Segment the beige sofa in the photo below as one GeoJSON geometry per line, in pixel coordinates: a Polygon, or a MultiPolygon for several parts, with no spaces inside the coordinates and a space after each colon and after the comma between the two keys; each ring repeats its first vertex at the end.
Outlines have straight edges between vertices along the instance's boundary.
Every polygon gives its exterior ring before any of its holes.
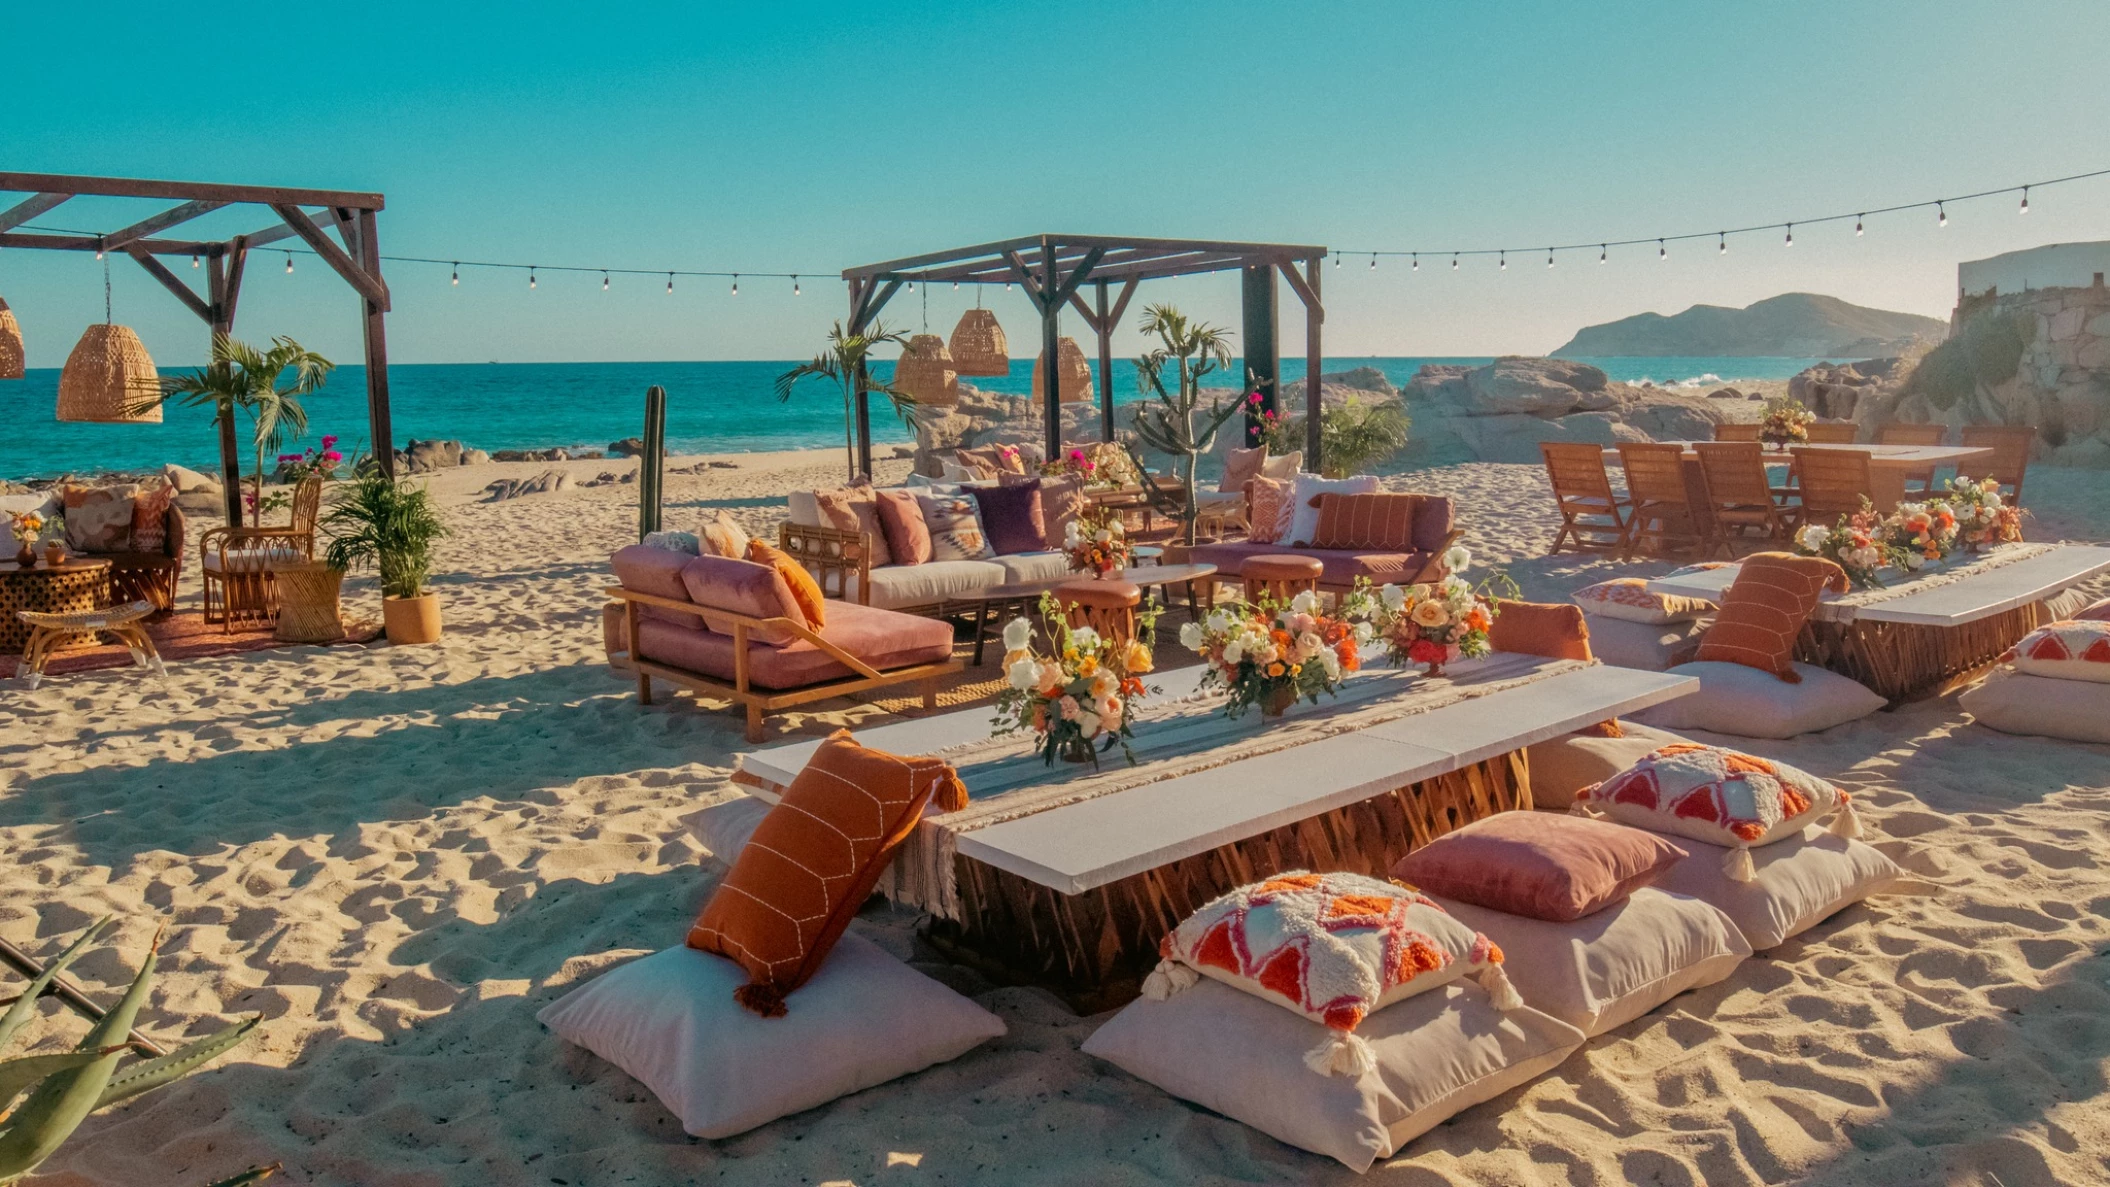
{"type": "Polygon", "coordinates": [[[980,606],[982,590],[1007,583],[1060,579],[1068,574],[1066,558],[1059,550],[995,556],[987,559],[935,561],[917,565],[870,565],[871,542],[861,533],[824,526],[814,493],[796,490],[789,495],[789,518],[780,528],[780,547],[815,574],[827,596],[883,609],[929,616],[971,613],[980,606]]]}

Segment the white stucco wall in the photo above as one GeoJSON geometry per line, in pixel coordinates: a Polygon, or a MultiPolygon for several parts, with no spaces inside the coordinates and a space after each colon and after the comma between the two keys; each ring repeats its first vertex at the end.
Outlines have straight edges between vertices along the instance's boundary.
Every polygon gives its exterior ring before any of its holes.
{"type": "Polygon", "coordinates": [[[2003,294],[2052,287],[2089,287],[2098,275],[2110,277],[2110,241],[2046,245],[1959,264],[1958,273],[1960,295],[1978,296],[1995,287],[2003,294]]]}

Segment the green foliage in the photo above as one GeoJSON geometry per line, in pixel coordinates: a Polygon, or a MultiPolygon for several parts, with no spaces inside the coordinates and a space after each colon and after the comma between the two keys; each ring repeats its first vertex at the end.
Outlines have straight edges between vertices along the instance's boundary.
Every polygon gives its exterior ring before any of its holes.
{"type": "Polygon", "coordinates": [[[301,400],[319,390],[335,365],[288,337],[276,337],[267,351],[216,333],[208,366],[189,374],[164,378],[161,395],[146,402],[146,406],[173,398],[185,406],[213,406],[216,423],[232,420],[238,410],[251,419],[251,439],[256,455],[252,482],[260,492],[265,457],[307,433],[307,417],[301,400]]]}
{"type": "MultiPolygon", "coordinates": [[[[1397,454],[1407,445],[1412,422],[1401,401],[1366,404],[1352,395],[1343,404],[1324,409],[1320,421],[1322,475],[1331,478],[1345,477],[1373,469],[1397,454]]],[[[1307,418],[1277,418],[1266,423],[1262,437],[1271,454],[1282,455],[1304,448],[1307,418]]]]}
{"type": "Polygon", "coordinates": [[[847,333],[839,320],[828,333],[828,349],[811,360],[779,375],[773,384],[778,400],[788,402],[799,380],[809,377],[823,377],[839,385],[843,393],[846,441],[851,478],[857,477],[853,430],[854,400],[860,390],[886,395],[905,426],[915,429],[916,399],[890,382],[873,379],[867,371],[872,349],[885,342],[905,347],[907,336],[876,322],[861,333],[847,333]]]}
{"type": "MultiPolygon", "coordinates": [[[[1187,491],[1193,493],[1199,455],[1211,449],[1222,425],[1243,406],[1237,401],[1212,404],[1197,427],[1202,377],[1231,363],[1230,331],[1191,319],[1171,305],[1148,305],[1138,328],[1143,334],[1156,336],[1160,344],[1136,361],[1140,388],[1156,402],[1135,408],[1133,424],[1137,438],[1148,448],[1180,460],[1187,491]],[[1168,389],[1165,380],[1167,366],[1174,367],[1174,386],[1168,389]]],[[[1195,543],[1198,500],[1163,490],[1151,476],[1139,453],[1128,447],[1153,504],[1181,519],[1184,543],[1195,543]]]]}
{"type": "MultiPolygon", "coordinates": [[[[160,940],[159,935],[122,1000],[94,1025],[75,1051],[0,1060],[0,1183],[12,1183],[51,1157],[90,1114],[186,1076],[245,1040],[261,1020],[256,1016],[160,1057],[138,1061],[118,1074],[131,1030],[148,995],[160,940]],[[18,1108],[10,1108],[23,1091],[30,1093],[18,1108]]],[[[45,969],[0,1020],[0,1050],[35,1013],[40,996],[60,974],[110,928],[111,918],[98,920],[45,969]]],[[[251,1171],[229,1183],[252,1183],[270,1171],[251,1171]]]]}
{"type": "Polygon", "coordinates": [[[332,506],[320,525],[330,538],[326,559],[331,566],[346,571],[372,564],[378,568],[384,595],[408,599],[421,595],[430,572],[433,545],[450,532],[440,519],[428,489],[405,480],[390,479],[367,459],[355,466],[355,478],[336,489],[332,506]]]}
{"type": "Polygon", "coordinates": [[[1959,332],[1924,355],[1907,384],[1907,393],[1920,395],[1933,407],[1947,412],[1973,396],[1981,384],[1992,388],[2016,376],[2023,353],[2036,333],[2033,314],[1984,310],[1966,319],[1959,332]]]}

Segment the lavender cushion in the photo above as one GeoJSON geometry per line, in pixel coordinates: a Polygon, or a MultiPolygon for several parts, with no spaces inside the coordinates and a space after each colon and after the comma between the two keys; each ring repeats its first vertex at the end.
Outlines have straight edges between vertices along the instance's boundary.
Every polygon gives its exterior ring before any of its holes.
{"type": "MultiPolygon", "coordinates": [[[[774,566],[738,559],[713,556],[687,557],[679,573],[687,600],[700,606],[721,609],[754,618],[782,617],[804,622],[806,617],[796,602],[785,579],[774,566]]],[[[766,645],[784,645],[799,637],[787,628],[750,628],[750,638],[766,645]]],[[[730,637],[735,624],[720,616],[705,614],[702,621],[714,632],[730,637]]],[[[685,625],[695,627],[695,619],[685,625]]]]}
{"type": "Polygon", "coordinates": [[[968,487],[978,503],[984,529],[994,552],[999,555],[1045,551],[1048,546],[1043,527],[1041,480],[1036,478],[1010,485],[976,485],[968,487]]]}
{"type": "Polygon", "coordinates": [[[1406,855],[1394,864],[1390,873],[1429,894],[1454,899],[1509,914],[1559,922],[1577,919],[1622,901],[1635,890],[1653,883],[1688,853],[1655,833],[1592,819],[1534,811],[1510,811],[1470,823],[1406,855]]]}
{"type": "MultiPolygon", "coordinates": [[[[953,645],[952,627],[946,622],[845,602],[830,602],[827,626],[820,631],[821,636],[881,671],[948,659],[953,645]]],[[[646,659],[732,682],[735,678],[733,641],[727,634],[678,628],[667,623],[652,622],[640,624],[639,654],[646,659]]],[[[853,675],[851,670],[808,641],[795,640],[781,646],[749,645],[749,675],[754,687],[776,690],[797,688],[853,675]]]]}

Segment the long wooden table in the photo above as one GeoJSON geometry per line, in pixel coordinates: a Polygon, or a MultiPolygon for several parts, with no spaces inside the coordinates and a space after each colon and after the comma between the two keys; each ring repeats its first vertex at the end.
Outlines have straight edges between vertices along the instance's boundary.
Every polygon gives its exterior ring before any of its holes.
{"type": "MultiPolygon", "coordinates": [[[[1227,890],[1284,869],[1346,870],[1382,876],[1403,853],[1476,818],[1531,804],[1523,747],[1698,690],[1696,679],[1606,666],[1582,667],[1517,655],[1453,665],[1455,686],[1468,688],[1481,679],[1497,691],[1362,728],[1347,728],[1209,769],[1175,773],[1225,731],[1296,736],[1338,714],[1351,723],[1436,687],[1408,670],[1366,670],[1351,677],[1340,703],[1298,704],[1284,719],[1223,721],[1216,697],[1181,703],[1197,686],[1199,666],[1162,673],[1157,703],[1175,710],[1137,723],[1140,779],[1131,787],[951,835],[958,916],[933,918],[928,934],[1008,978],[1045,984],[1086,1007],[1126,1000],[1155,961],[1159,938],[1199,905],[1227,890]]],[[[862,731],[860,742],[899,753],[943,753],[987,738],[990,712],[983,707],[862,731]]],[[[1094,776],[1088,768],[1044,765],[1030,761],[960,761],[957,765],[975,803],[1094,776]]],[[[741,754],[736,778],[748,792],[769,800],[795,777],[820,743],[803,740],[741,754]]]]}
{"type": "MultiPolygon", "coordinates": [[[[1967,473],[1969,466],[1992,459],[1996,451],[1985,447],[1860,444],[1809,444],[1795,447],[1812,450],[1864,451],[1870,454],[1871,500],[1880,512],[1890,512],[1906,497],[1905,483],[1908,478],[1950,466],[1967,473]]],[[[1713,523],[1711,503],[1699,464],[1699,456],[1691,442],[1664,442],[1683,446],[1688,498],[1704,525],[1713,523]]],[[[1764,455],[1767,465],[1789,465],[1793,456],[1785,451],[1767,451],[1764,455]]],[[[1606,447],[1604,454],[1607,465],[1623,465],[1617,447],[1606,447]]]]}
{"type": "MultiPolygon", "coordinates": [[[[1825,595],[1798,643],[1797,658],[1857,679],[1893,702],[1937,690],[1991,663],[2043,620],[2039,604],[2066,589],[2110,569],[2110,546],[2059,545],[2038,554],[1944,583],[1929,583],[1981,560],[1998,559],[1998,550],[1982,558],[1966,557],[1910,575],[1896,574],[1889,587],[1900,595],[1859,606],[1851,595],[1825,595]]],[[[1718,603],[1740,570],[1734,564],[1718,568],[1662,577],[1649,581],[1649,591],[1718,603]]]]}

